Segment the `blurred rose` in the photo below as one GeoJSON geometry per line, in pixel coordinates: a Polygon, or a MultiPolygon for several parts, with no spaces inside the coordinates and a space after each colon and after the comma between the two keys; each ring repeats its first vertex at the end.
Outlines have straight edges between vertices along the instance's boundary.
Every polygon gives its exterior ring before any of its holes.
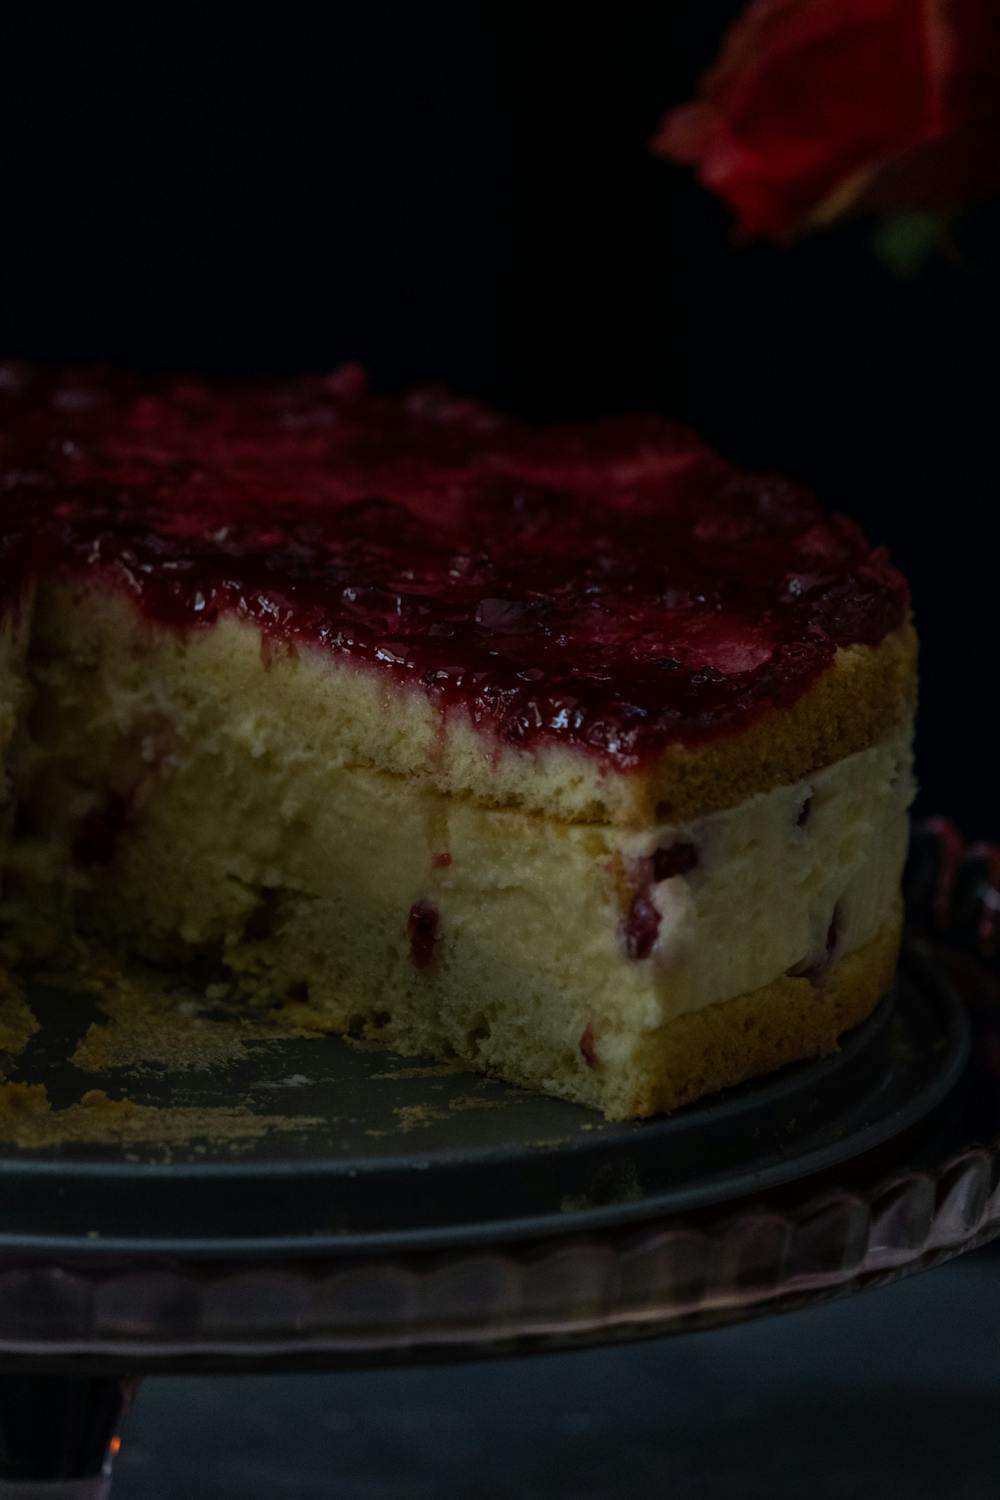
{"type": "Polygon", "coordinates": [[[701,182],[721,196],[735,212],[742,235],[784,238],[804,226],[862,210],[946,210],[1000,187],[1000,5],[997,0],[755,0],[728,33],[719,61],[702,82],[700,99],[667,115],[652,145],[672,160],[696,164],[701,182]]]}

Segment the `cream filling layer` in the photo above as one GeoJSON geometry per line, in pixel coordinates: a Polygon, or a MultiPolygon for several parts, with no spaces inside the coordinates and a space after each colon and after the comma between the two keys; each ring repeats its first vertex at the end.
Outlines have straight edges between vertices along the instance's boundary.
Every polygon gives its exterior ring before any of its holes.
{"type": "Polygon", "coordinates": [[[808,780],[772,789],[730,809],[681,825],[657,827],[628,839],[623,848],[625,865],[638,885],[655,867],[656,851],[691,846],[698,861],[689,872],[649,883],[647,896],[660,918],[649,961],[663,977],[666,1010],[671,1017],[752,991],[791,971],[820,983],[839,955],[861,948],[875,936],[897,903],[908,840],[908,809],[913,799],[912,728],[908,723],[887,740],[820,771],[808,780]]]}

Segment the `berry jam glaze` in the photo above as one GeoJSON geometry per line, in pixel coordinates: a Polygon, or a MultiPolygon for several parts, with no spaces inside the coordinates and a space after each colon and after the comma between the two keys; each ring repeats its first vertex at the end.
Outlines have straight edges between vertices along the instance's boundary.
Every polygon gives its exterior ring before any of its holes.
{"type": "Polygon", "coordinates": [[[589,426],[534,429],[434,390],[390,399],[368,394],[360,372],[240,388],[184,380],[157,382],[97,373],[43,374],[9,365],[0,369],[0,586],[8,599],[26,575],[50,570],[101,577],[129,593],[152,619],[180,628],[205,628],[227,612],[254,622],[270,640],[305,642],[417,686],[444,710],[460,708],[483,730],[516,747],[547,740],[588,750],[621,772],[638,767],[673,740],[696,742],[741,727],[767,708],[792,702],[831,661],[838,645],[877,643],[904,620],[905,581],[851,520],[823,515],[811,494],[782,479],[743,474],[686,432],[653,417],[618,418],[589,426]]]}

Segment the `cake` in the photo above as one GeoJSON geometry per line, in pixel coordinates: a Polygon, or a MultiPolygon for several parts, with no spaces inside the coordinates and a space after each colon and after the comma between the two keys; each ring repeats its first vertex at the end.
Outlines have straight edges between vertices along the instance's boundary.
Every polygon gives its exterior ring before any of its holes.
{"type": "Polygon", "coordinates": [[[899,943],[915,688],[915,642],[904,579],[855,524],[785,479],[743,473],[685,430],[649,416],[537,429],[438,391],[373,396],[359,372],[242,387],[6,366],[0,379],[0,742],[3,758],[3,921],[22,953],[40,953],[81,933],[155,965],[179,966],[245,1001],[408,1054],[441,1057],[626,1118],[664,1111],[793,1061],[829,1052],[890,988],[899,943]]]}

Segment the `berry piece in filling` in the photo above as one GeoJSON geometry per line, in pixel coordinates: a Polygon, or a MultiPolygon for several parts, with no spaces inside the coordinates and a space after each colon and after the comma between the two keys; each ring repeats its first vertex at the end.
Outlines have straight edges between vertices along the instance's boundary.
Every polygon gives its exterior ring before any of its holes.
{"type": "Polygon", "coordinates": [[[842,924],[839,907],[835,907],[822,948],[811,952],[799,963],[787,971],[788,977],[803,977],[808,979],[811,984],[818,987],[824,983],[837,957],[842,935],[842,924]]]}
{"type": "Polygon", "coordinates": [[[129,806],[125,798],[114,792],[110,792],[86,816],[78,829],[73,845],[73,856],[78,865],[84,868],[104,867],[113,863],[129,817],[129,806]]]}
{"type": "Polygon", "coordinates": [[[592,1069],[597,1066],[597,1057],[593,1025],[589,1022],[580,1037],[579,1046],[580,1052],[588,1067],[592,1069]]]}
{"type": "Polygon", "coordinates": [[[627,955],[631,959],[640,961],[648,958],[652,952],[658,936],[660,921],[660,912],[649,897],[640,893],[634,897],[623,930],[627,955]]]}
{"type": "Polygon", "coordinates": [[[419,969],[426,969],[433,962],[435,945],[438,940],[440,919],[438,910],[430,901],[418,900],[410,908],[407,925],[407,931],[412,962],[419,969]]]}
{"type": "Polygon", "coordinates": [[[687,874],[698,865],[698,852],[693,843],[683,841],[666,848],[658,848],[652,856],[653,882],[658,883],[678,875],[687,874]]]}

